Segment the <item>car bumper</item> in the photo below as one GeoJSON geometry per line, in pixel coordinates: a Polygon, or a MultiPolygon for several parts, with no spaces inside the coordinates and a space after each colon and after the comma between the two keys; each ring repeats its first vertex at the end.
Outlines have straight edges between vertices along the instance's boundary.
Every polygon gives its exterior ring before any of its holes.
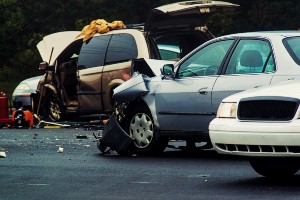
{"type": "Polygon", "coordinates": [[[15,96],[13,98],[13,102],[15,107],[30,107],[30,109],[32,105],[31,102],[31,98],[30,93],[29,95],[15,96]]]}
{"type": "Polygon", "coordinates": [[[266,123],[240,122],[234,119],[228,119],[216,118],[210,123],[209,132],[211,141],[215,149],[218,153],[234,155],[251,156],[277,157],[275,156],[283,157],[300,157],[300,120],[295,120],[291,122],[266,123]]]}

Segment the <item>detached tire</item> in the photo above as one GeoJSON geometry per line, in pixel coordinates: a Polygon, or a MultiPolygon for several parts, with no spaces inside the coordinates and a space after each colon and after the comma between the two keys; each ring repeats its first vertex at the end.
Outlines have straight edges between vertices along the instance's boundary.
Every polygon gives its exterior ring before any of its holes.
{"type": "Polygon", "coordinates": [[[277,179],[289,177],[293,175],[299,170],[299,166],[294,163],[286,161],[286,160],[278,158],[270,159],[262,159],[254,158],[249,160],[250,163],[253,169],[259,174],[268,178],[275,179],[277,179]]]}
{"type": "Polygon", "coordinates": [[[143,155],[148,155],[157,154],[163,152],[167,145],[168,141],[168,140],[161,138],[159,134],[155,131],[153,119],[151,114],[148,108],[143,107],[139,107],[135,109],[134,110],[134,111],[130,113],[126,121],[125,125],[125,129],[130,136],[134,141],[132,147],[132,151],[138,154],[143,155]]]}
{"type": "Polygon", "coordinates": [[[61,104],[59,99],[57,95],[53,93],[50,93],[46,96],[45,101],[45,102],[43,110],[43,115],[46,120],[57,121],[63,120],[62,119],[63,113],[61,104]]]}

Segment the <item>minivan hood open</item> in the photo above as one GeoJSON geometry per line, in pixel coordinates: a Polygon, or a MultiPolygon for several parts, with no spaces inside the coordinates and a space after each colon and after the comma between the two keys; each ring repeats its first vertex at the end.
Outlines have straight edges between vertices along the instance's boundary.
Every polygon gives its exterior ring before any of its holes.
{"type": "Polygon", "coordinates": [[[59,32],[51,34],[46,36],[37,44],[37,48],[43,60],[49,62],[50,66],[54,64],[54,62],[61,52],[75,40],[76,40],[76,36],[80,34],[82,32],[78,31],[66,31],[62,32],[59,32]],[[53,48],[53,52],[52,52],[52,48],[53,48]],[[52,53],[52,55],[51,56],[51,51],[52,53]]]}
{"type": "Polygon", "coordinates": [[[192,1],[186,1],[169,4],[159,7],[152,9],[149,16],[146,24],[145,25],[145,31],[153,33],[153,32],[162,30],[166,29],[177,28],[175,29],[182,28],[193,28],[198,27],[205,26],[207,18],[213,13],[218,12],[231,12],[240,5],[221,1],[201,0],[194,0],[192,1]]]}

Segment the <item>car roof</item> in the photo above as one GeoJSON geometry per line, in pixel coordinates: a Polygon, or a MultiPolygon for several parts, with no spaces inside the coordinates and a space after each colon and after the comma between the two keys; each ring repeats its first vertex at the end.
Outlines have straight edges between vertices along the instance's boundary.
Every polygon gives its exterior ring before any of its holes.
{"type": "Polygon", "coordinates": [[[300,36],[300,31],[296,30],[288,30],[284,31],[264,31],[252,32],[238,33],[222,36],[218,38],[227,37],[269,37],[278,36],[287,37],[300,36]]]}

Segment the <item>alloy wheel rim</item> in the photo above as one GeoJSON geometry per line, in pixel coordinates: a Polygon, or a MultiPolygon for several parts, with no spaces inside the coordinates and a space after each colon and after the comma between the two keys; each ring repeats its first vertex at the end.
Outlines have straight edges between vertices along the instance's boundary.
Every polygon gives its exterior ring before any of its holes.
{"type": "Polygon", "coordinates": [[[52,99],[54,100],[50,101],[49,109],[50,111],[50,118],[55,121],[61,120],[60,119],[61,113],[60,108],[56,101],[57,100],[52,99]]]}

